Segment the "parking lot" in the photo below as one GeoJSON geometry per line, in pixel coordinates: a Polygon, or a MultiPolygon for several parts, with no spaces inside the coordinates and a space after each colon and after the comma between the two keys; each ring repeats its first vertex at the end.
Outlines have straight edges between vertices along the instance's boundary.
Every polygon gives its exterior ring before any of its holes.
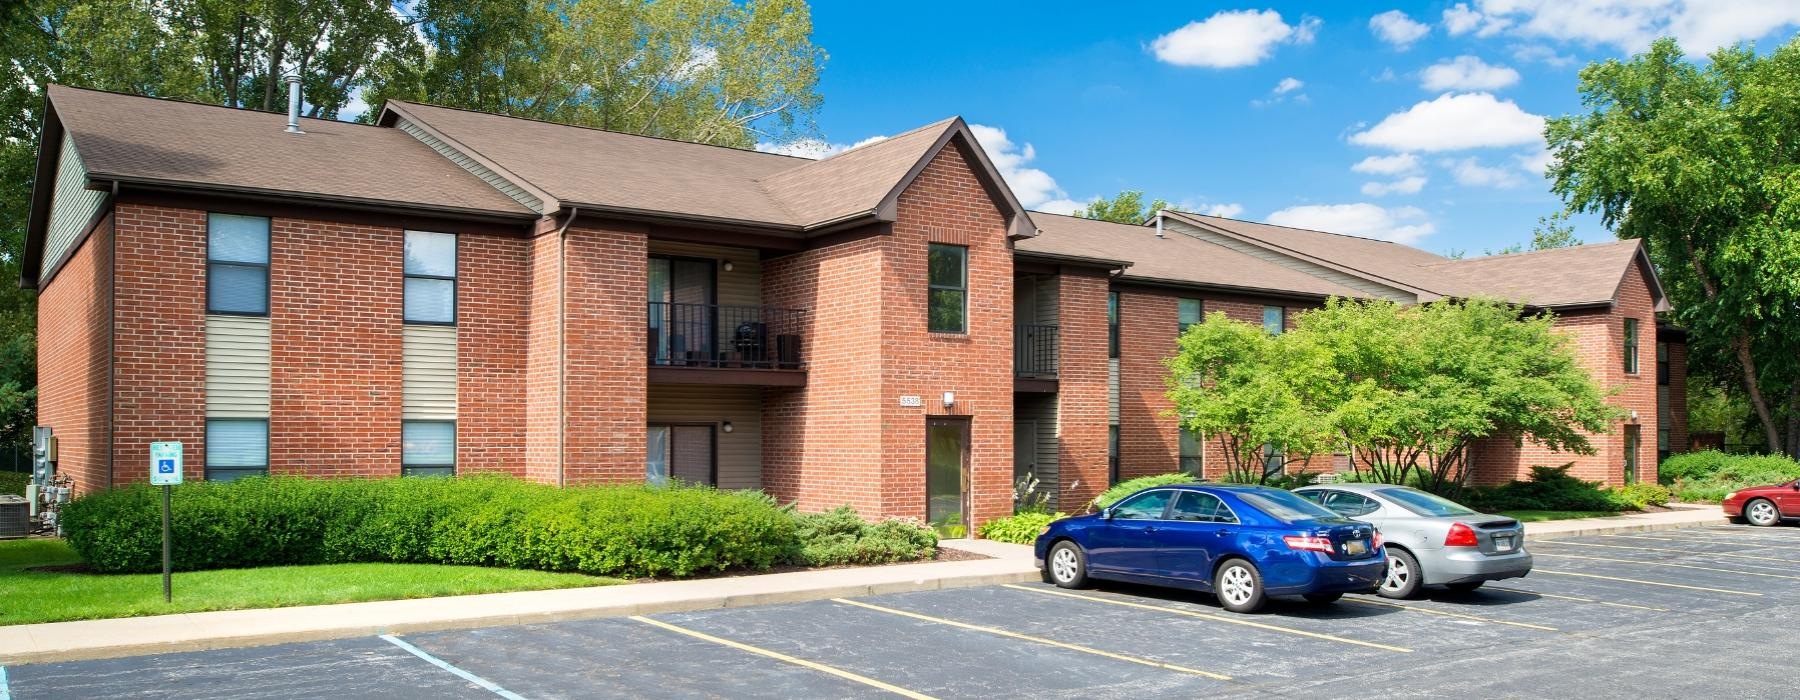
{"type": "Polygon", "coordinates": [[[3,669],[13,698],[176,697],[191,698],[386,697],[550,698],[565,697],[937,697],[1354,696],[1791,697],[1793,649],[1800,645],[1800,528],[1715,527],[1529,543],[1537,561],[1533,574],[1462,595],[1443,592],[1401,603],[1359,594],[1325,607],[1281,600],[1259,615],[1224,613],[1208,595],[1121,585],[1069,591],[1038,583],[907,593],[779,605],[15,667],[3,669]]]}

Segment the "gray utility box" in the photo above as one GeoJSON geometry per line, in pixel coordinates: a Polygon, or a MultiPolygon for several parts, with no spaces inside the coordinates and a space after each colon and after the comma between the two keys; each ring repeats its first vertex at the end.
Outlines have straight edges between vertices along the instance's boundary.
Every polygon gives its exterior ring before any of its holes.
{"type": "Polygon", "coordinates": [[[20,538],[28,536],[31,530],[30,525],[29,502],[23,496],[10,495],[0,495],[0,539],[15,538],[20,538]]]}

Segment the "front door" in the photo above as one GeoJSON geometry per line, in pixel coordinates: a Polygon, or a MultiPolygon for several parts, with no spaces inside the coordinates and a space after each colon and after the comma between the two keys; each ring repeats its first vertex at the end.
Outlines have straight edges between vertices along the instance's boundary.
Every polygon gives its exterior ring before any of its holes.
{"type": "Polygon", "coordinates": [[[968,463],[970,430],[968,420],[955,418],[929,418],[927,422],[927,454],[926,475],[927,521],[945,538],[967,537],[969,520],[968,505],[969,468],[968,463]]]}
{"type": "Polygon", "coordinates": [[[1028,476],[1037,479],[1037,422],[1030,420],[1015,421],[1014,443],[1015,453],[1015,468],[1014,481],[1015,487],[1028,476]]]}

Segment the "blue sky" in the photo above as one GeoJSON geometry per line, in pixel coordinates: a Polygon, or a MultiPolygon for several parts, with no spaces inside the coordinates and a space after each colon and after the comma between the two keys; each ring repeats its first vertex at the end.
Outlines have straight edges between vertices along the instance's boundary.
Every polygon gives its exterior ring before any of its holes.
{"type": "MultiPolygon", "coordinates": [[[[827,0],[813,4],[814,42],[830,54],[818,89],[825,99],[816,117],[823,142],[763,145],[819,155],[955,114],[967,118],[1026,206],[1059,211],[1122,189],[1140,189],[1193,210],[1398,240],[1440,253],[1458,248],[1472,255],[1529,239],[1537,218],[1560,208],[1542,176],[1541,119],[1578,110],[1577,71],[1589,61],[1629,55],[1657,35],[1674,34],[1693,55],[1745,39],[1770,48],[1800,28],[1800,0],[1472,0],[1468,2],[1337,2],[1265,4],[1036,2],[1025,4],[946,2],[873,3],[827,0]]],[[[1594,218],[1577,218],[1577,235],[1590,242],[1611,239],[1594,218]]]]}

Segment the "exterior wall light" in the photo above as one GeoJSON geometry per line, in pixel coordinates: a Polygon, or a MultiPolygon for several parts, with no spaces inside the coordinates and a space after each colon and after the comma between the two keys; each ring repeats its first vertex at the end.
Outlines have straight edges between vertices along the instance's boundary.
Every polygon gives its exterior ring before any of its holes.
{"type": "Polygon", "coordinates": [[[734,270],[734,266],[732,262],[727,260],[722,263],[722,270],[726,272],[730,272],[734,270]]]}
{"type": "Polygon", "coordinates": [[[725,433],[732,433],[734,430],[734,424],[730,421],[723,421],[721,425],[721,430],[725,433]]]}
{"type": "Polygon", "coordinates": [[[955,406],[955,392],[947,391],[943,393],[942,400],[942,405],[946,407],[955,406]]]}

